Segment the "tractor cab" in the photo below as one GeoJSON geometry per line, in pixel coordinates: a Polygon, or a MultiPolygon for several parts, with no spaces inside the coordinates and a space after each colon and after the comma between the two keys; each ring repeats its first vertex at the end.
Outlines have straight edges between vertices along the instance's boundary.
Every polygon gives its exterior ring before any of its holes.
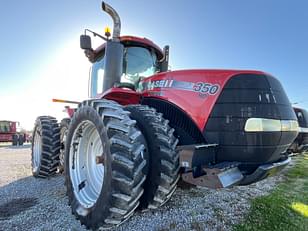
{"type": "Polygon", "coordinates": [[[97,95],[104,92],[113,87],[118,87],[129,88],[133,90],[138,90],[140,80],[153,75],[156,73],[163,72],[168,70],[169,52],[169,46],[165,46],[163,51],[151,41],[145,38],[141,38],[132,36],[120,36],[121,24],[119,17],[115,11],[111,11],[111,16],[114,22],[114,25],[112,38],[108,38],[111,36],[110,30],[107,26],[105,30],[105,37],[86,28],[85,34],[80,36],[80,46],[84,51],[90,62],[93,63],[90,73],[89,90],[89,97],[93,98],[97,95]],[[86,33],[89,32],[98,37],[106,41],[106,42],[96,49],[92,49],[91,37],[86,33]]]}
{"type": "Polygon", "coordinates": [[[19,126],[19,122],[5,121],[0,121],[0,133],[15,133],[16,131],[16,125],[19,126]]]}
{"type": "MultiPolygon", "coordinates": [[[[160,72],[167,71],[165,57],[164,53],[166,53],[168,47],[164,47],[164,52],[150,40],[131,36],[120,37],[120,41],[123,46],[122,66],[122,70],[119,82],[115,82],[114,86],[123,88],[127,88],[138,91],[140,87],[139,83],[143,79],[160,72]]],[[[87,56],[92,63],[89,80],[89,97],[93,98],[97,95],[103,93],[106,56],[105,53],[106,47],[106,43],[92,51],[84,50],[87,56]]]]}

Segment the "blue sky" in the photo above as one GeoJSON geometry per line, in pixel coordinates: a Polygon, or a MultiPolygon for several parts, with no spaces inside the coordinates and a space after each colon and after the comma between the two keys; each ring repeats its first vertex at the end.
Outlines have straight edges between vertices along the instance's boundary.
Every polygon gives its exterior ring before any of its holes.
{"type": "MultiPolygon", "coordinates": [[[[289,97],[291,102],[303,102],[298,105],[308,109],[308,97],[307,93],[308,85],[308,1],[302,0],[231,0],[219,0],[171,1],[111,0],[106,2],[110,4],[120,13],[122,21],[122,34],[128,34],[146,37],[156,42],[159,46],[170,45],[170,57],[172,69],[209,68],[255,69],[271,73],[281,81],[289,97]]],[[[95,0],[68,0],[64,1],[56,0],[51,1],[31,0],[24,1],[10,0],[1,0],[0,5],[0,26],[1,30],[0,45],[0,99],[1,109],[0,119],[10,119],[19,120],[27,129],[31,127],[36,116],[43,114],[50,114],[58,117],[63,105],[56,105],[50,102],[52,97],[65,98],[75,100],[81,100],[87,97],[87,85],[89,64],[79,47],[79,36],[86,27],[102,33],[106,25],[112,26],[111,19],[100,10],[101,1],[95,0]]]]}

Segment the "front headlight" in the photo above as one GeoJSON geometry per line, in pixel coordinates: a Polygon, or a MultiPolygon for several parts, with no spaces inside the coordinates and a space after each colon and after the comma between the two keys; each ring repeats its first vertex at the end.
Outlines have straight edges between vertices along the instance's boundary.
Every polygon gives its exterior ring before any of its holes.
{"type": "Polygon", "coordinates": [[[291,120],[281,120],[281,125],[282,131],[299,131],[299,126],[297,121],[291,120]]]}
{"type": "Polygon", "coordinates": [[[248,118],[246,122],[245,127],[245,131],[248,132],[271,132],[290,131],[298,131],[299,129],[298,122],[294,120],[278,120],[274,119],[256,118],[248,118]]]}

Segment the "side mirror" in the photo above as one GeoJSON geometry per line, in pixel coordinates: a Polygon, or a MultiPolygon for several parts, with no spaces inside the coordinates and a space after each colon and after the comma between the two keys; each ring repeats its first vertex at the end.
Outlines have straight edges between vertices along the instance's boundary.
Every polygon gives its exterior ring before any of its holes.
{"type": "Polygon", "coordinates": [[[92,38],[88,35],[81,35],[80,38],[80,48],[84,49],[85,50],[92,50],[91,39],[92,38]]]}

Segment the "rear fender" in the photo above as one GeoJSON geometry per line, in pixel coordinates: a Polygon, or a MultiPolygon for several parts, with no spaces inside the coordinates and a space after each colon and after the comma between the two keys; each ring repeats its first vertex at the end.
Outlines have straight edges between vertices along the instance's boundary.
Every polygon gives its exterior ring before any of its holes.
{"type": "Polygon", "coordinates": [[[125,105],[136,104],[140,104],[140,101],[141,97],[139,93],[134,91],[130,89],[124,88],[112,88],[108,90],[105,93],[97,95],[96,98],[102,99],[102,98],[115,101],[124,106],[125,105]]]}

